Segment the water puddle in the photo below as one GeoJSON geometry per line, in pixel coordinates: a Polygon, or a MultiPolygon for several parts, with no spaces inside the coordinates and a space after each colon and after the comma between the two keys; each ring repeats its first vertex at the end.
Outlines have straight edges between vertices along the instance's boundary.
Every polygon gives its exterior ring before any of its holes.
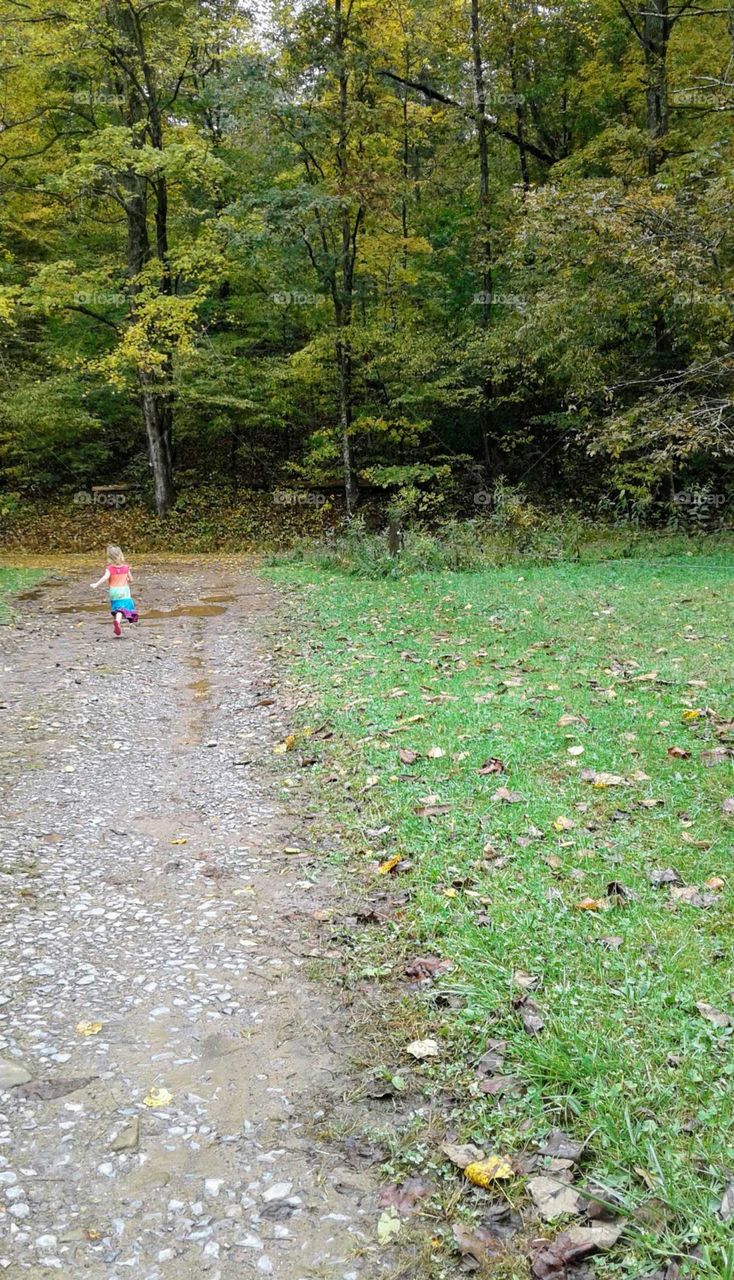
{"type": "Polygon", "coordinates": [[[80,604],[59,606],[55,611],[64,614],[89,613],[100,613],[104,612],[109,614],[109,606],[103,602],[93,602],[80,604]]]}
{"type": "Polygon", "coordinates": [[[224,606],[213,604],[194,604],[177,606],[168,610],[153,609],[144,611],[141,616],[145,619],[160,619],[184,617],[212,617],[224,614],[226,610],[224,606]]]}

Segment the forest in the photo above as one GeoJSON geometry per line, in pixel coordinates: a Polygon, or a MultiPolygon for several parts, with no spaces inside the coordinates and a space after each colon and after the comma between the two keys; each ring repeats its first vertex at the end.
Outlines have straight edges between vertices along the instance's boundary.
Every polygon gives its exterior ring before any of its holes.
{"type": "Polygon", "coordinates": [[[253,489],[317,504],[337,493],[348,517],[375,493],[426,509],[443,498],[481,515],[498,481],[551,502],[647,520],[676,513],[715,525],[726,519],[732,448],[732,112],[734,108],[734,5],[715,0],[440,0],[283,0],[253,10],[235,0],[61,0],[5,0],[2,28],[0,358],[0,514],[106,490],[136,495],[163,516],[195,490],[232,502],[253,489]]]}

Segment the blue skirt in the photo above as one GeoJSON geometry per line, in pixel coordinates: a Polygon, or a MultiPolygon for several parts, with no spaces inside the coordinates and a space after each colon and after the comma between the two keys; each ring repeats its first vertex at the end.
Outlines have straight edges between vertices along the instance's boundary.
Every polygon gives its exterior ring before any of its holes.
{"type": "Polygon", "coordinates": [[[126,621],[131,622],[138,622],[138,615],[134,603],[131,597],[116,599],[110,599],[110,611],[113,616],[118,613],[122,614],[126,621]]]}

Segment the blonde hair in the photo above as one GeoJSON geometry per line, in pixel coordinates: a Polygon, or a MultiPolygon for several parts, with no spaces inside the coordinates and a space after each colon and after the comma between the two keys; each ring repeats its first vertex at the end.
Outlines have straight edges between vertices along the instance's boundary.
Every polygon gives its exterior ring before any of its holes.
{"type": "Polygon", "coordinates": [[[121,565],[124,563],[124,556],[120,547],[111,543],[107,548],[107,555],[110,563],[121,565]]]}

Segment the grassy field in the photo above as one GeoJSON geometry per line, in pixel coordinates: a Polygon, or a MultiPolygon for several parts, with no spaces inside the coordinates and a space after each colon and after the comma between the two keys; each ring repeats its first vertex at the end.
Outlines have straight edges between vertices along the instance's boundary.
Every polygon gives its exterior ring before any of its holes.
{"type": "MultiPolygon", "coordinates": [[[[554,1126],[588,1143],[575,1184],[619,1206],[627,1228],[616,1246],[595,1263],[601,1274],[646,1275],[678,1258],[683,1273],[731,1275],[731,1224],[721,1198],[734,1176],[732,890],[734,768],[728,745],[734,741],[731,560],[718,556],[430,575],[378,582],[294,567],[270,571],[306,617],[293,672],[317,693],[310,725],[326,723],[333,732],[288,744],[311,758],[326,814],[340,823],[367,889],[410,892],[402,921],[366,930],[365,975],[402,980],[406,958],[430,955],[448,959],[454,968],[419,996],[422,1034],[438,1041],[439,1056],[413,1067],[440,1114],[444,1102],[459,1137],[515,1160],[516,1176],[497,1188],[522,1201],[529,1154],[554,1126]],[[489,1041],[506,1041],[498,1095],[484,1093],[476,1063],[489,1041]],[[436,986],[462,996],[453,1009],[431,998],[436,986]],[[410,866],[386,869],[398,856],[410,866]]],[[[435,1132],[413,1155],[447,1180],[461,1179],[438,1152],[435,1132]]],[[[562,1216],[542,1229],[551,1236],[570,1220],[562,1216]]],[[[407,1066],[395,1043],[394,1071],[407,1066]]]]}
{"type": "Polygon", "coordinates": [[[11,604],[8,597],[33,583],[39,576],[38,571],[27,569],[17,569],[0,567],[0,623],[7,621],[11,615],[11,604]]]}

